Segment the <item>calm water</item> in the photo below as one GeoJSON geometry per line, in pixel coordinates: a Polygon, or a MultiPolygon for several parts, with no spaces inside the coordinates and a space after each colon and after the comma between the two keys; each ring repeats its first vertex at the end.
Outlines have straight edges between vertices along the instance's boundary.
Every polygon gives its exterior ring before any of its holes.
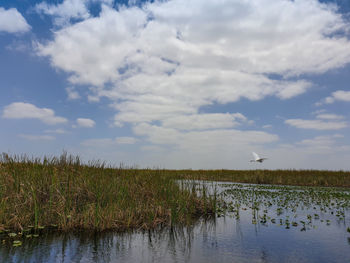
{"type": "Polygon", "coordinates": [[[88,233],[77,233],[44,235],[24,241],[22,246],[16,247],[2,244],[0,248],[0,262],[350,262],[350,233],[346,232],[350,224],[350,196],[348,191],[308,188],[261,186],[225,183],[206,183],[211,189],[216,188],[218,199],[223,198],[226,203],[220,202],[222,209],[221,216],[207,220],[201,219],[192,226],[185,227],[181,226],[170,228],[165,228],[154,231],[127,233],[104,233],[100,234],[88,233]]]}

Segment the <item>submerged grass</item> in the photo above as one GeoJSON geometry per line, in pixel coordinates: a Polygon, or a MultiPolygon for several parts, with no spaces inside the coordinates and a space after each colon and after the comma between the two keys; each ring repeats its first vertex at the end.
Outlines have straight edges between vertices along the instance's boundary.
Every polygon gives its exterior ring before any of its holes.
{"type": "Polygon", "coordinates": [[[40,229],[44,227],[53,226],[61,230],[84,229],[102,230],[111,229],[117,230],[136,229],[148,229],[164,224],[185,223],[201,215],[213,213],[215,205],[211,197],[199,195],[189,187],[183,189],[165,170],[152,170],[118,169],[106,167],[103,163],[95,162],[88,165],[83,165],[78,157],[69,156],[65,153],[59,157],[36,159],[25,156],[10,156],[3,153],[0,159],[0,232],[9,229],[23,233],[28,233],[28,229],[40,229]]]}

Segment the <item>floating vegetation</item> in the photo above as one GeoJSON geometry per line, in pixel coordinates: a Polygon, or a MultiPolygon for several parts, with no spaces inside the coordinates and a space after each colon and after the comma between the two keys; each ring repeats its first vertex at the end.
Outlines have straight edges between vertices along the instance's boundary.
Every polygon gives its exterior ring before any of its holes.
{"type": "Polygon", "coordinates": [[[248,209],[252,215],[252,224],[274,225],[278,222],[287,229],[298,228],[302,231],[317,229],[317,225],[322,224],[329,226],[334,222],[343,224],[347,232],[350,232],[350,222],[349,218],[350,214],[350,189],[329,188],[321,187],[272,186],[247,184],[225,183],[219,184],[221,191],[218,195],[223,197],[225,201],[221,203],[221,209],[226,211],[226,215],[234,216],[238,219],[240,213],[244,212],[248,209]]]}
{"type": "Polygon", "coordinates": [[[14,240],[13,242],[13,246],[15,247],[20,246],[22,245],[22,241],[18,240],[14,240]]]}

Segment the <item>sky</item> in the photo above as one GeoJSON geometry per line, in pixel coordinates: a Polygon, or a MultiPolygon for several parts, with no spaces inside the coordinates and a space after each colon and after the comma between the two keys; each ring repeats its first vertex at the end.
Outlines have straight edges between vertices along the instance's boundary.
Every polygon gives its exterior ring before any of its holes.
{"type": "Polygon", "coordinates": [[[350,170],[350,2],[346,0],[172,0],[165,1],[69,0],[41,1],[25,0],[0,0],[0,151],[12,154],[26,154],[37,157],[60,155],[64,151],[79,156],[84,160],[103,160],[110,164],[147,168],[192,169],[309,169],[350,170]],[[253,151],[268,159],[263,164],[251,162],[253,151]]]}

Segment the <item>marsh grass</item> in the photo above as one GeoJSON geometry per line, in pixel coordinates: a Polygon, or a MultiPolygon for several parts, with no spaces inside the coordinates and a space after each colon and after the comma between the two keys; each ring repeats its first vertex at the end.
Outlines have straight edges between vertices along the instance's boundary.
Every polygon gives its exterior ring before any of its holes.
{"type": "Polygon", "coordinates": [[[52,227],[62,230],[82,229],[105,230],[148,229],[163,225],[170,225],[188,222],[203,215],[220,214],[218,205],[218,196],[207,191],[205,184],[181,186],[178,180],[198,180],[227,181],[245,183],[285,185],[317,186],[350,187],[350,173],[341,171],[291,170],[252,170],[248,171],[234,170],[170,170],[152,169],[112,168],[102,162],[96,161],[83,164],[78,157],[72,156],[65,153],[58,157],[31,158],[27,156],[10,156],[4,153],[0,157],[0,232],[7,229],[19,231],[28,230],[29,225],[35,230],[52,227]]]}
{"type": "Polygon", "coordinates": [[[242,183],[262,184],[281,185],[308,186],[337,187],[350,188],[350,171],[338,171],[316,170],[169,170],[167,173],[177,179],[205,180],[212,181],[222,181],[242,183]]]}
{"type": "Polygon", "coordinates": [[[214,203],[209,196],[200,196],[190,187],[180,188],[178,183],[165,170],[143,170],[115,168],[107,167],[101,162],[91,162],[87,165],[82,164],[79,158],[63,154],[59,157],[30,158],[26,156],[10,156],[3,153],[0,160],[0,232],[9,229],[28,233],[28,229],[41,229],[45,227],[55,227],[61,230],[83,229],[96,230],[104,230],[149,229],[163,224],[165,225],[190,222],[191,220],[200,216],[214,213],[214,203]]]}

